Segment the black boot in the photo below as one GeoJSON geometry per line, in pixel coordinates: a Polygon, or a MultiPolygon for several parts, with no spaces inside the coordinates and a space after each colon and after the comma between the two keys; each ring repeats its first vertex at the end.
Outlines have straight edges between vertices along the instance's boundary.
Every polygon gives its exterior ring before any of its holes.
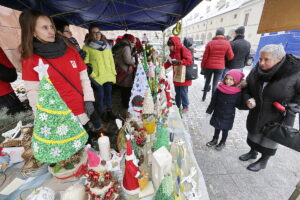
{"type": "Polygon", "coordinates": [[[203,92],[202,101],[205,101],[207,93],[207,91],[205,91],[203,92]]]}
{"type": "Polygon", "coordinates": [[[206,146],[211,147],[217,145],[218,141],[218,138],[214,137],[213,138],[210,142],[206,143],[206,146]]]}
{"type": "Polygon", "coordinates": [[[220,142],[220,143],[215,146],[215,148],[217,151],[221,151],[225,146],[225,142],[221,141],[220,142]]]}
{"type": "Polygon", "coordinates": [[[251,164],[246,168],[251,171],[256,172],[260,171],[261,169],[265,169],[268,161],[270,157],[271,156],[262,156],[259,160],[251,164]]]}
{"type": "Polygon", "coordinates": [[[239,160],[244,161],[248,161],[250,159],[256,159],[258,154],[254,149],[251,149],[248,153],[244,154],[239,157],[239,160]]]}

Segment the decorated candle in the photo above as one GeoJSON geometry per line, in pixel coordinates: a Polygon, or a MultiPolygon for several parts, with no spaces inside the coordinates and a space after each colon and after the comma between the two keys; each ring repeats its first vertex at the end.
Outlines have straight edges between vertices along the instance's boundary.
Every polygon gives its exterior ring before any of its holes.
{"type": "Polygon", "coordinates": [[[98,142],[100,153],[101,160],[102,159],[106,161],[109,161],[111,159],[110,144],[109,137],[105,136],[101,133],[101,137],[99,137],[98,142]]]}

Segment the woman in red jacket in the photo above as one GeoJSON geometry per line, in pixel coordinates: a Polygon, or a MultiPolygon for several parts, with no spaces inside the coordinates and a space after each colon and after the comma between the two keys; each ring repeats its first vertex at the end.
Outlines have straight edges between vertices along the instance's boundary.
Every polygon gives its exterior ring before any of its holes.
{"type": "Polygon", "coordinates": [[[16,70],[5,54],[1,47],[0,48],[0,109],[1,109],[5,107],[8,109],[7,114],[14,114],[18,112],[24,111],[24,108],[20,101],[14,92],[10,84],[10,82],[14,82],[17,78],[17,74],[16,70]]]}
{"type": "Polygon", "coordinates": [[[19,21],[21,28],[21,47],[20,45],[22,61],[22,77],[25,82],[25,86],[30,105],[35,112],[38,97],[39,75],[34,69],[36,66],[45,65],[49,65],[48,71],[49,78],[58,92],[62,99],[81,123],[90,135],[89,139],[97,136],[93,134],[94,127],[89,118],[94,111],[93,103],[94,101],[94,94],[87,73],[87,67],[76,50],[76,49],[67,46],[63,40],[55,34],[56,31],[52,19],[48,16],[36,10],[23,11],[20,16],[19,21]]]}
{"type": "MultiPolygon", "coordinates": [[[[175,65],[188,66],[192,64],[193,60],[191,53],[187,48],[183,46],[181,42],[179,37],[173,36],[175,37],[170,37],[167,44],[169,46],[170,52],[170,59],[163,65],[166,69],[170,67],[171,65],[175,65]]],[[[189,102],[188,95],[188,86],[192,86],[192,80],[186,80],[186,81],[182,83],[174,81],[175,91],[176,93],[175,98],[176,104],[178,108],[181,108],[181,104],[182,106],[182,112],[184,113],[188,111],[189,102]]]]}
{"type": "Polygon", "coordinates": [[[212,87],[212,92],[213,94],[220,79],[223,71],[225,67],[225,59],[228,60],[232,60],[234,56],[234,54],[231,47],[230,42],[225,39],[224,35],[225,31],[224,28],[221,27],[216,30],[216,35],[213,39],[213,40],[207,43],[201,64],[201,68],[205,69],[205,78],[204,94],[202,100],[203,101],[205,101],[206,95],[206,94],[209,90],[209,86],[211,81],[212,75],[214,75],[212,87]]]}

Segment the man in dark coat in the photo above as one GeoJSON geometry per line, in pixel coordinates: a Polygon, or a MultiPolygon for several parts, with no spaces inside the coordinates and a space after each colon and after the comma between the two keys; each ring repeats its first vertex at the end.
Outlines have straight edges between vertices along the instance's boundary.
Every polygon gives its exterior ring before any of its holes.
{"type": "MultiPolygon", "coordinates": [[[[270,122],[282,122],[283,120],[282,114],[273,106],[274,101],[282,104],[287,103],[295,103],[300,105],[300,60],[292,55],[286,54],[281,44],[277,45],[271,44],[272,45],[267,45],[261,49],[260,53],[259,62],[251,71],[247,78],[247,87],[244,91],[243,98],[250,110],[247,119],[247,129],[248,131],[247,142],[251,149],[250,152],[240,156],[239,159],[243,161],[256,158],[259,151],[262,155],[261,158],[257,161],[249,165],[246,169],[253,171],[258,171],[266,167],[268,159],[276,153],[278,144],[272,140],[265,137],[261,134],[261,130],[264,125],[270,122]]],[[[294,121],[294,117],[292,117],[288,120],[287,125],[293,125],[294,121]]]]}
{"type": "Polygon", "coordinates": [[[225,69],[223,72],[222,76],[222,80],[227,72],[232,69],[240,69],[242,70],[246,64],[247,61],[250,53],[251,44],[246,40],[244,39],[245,27],[243,26],[239,27],[235,30],[235,35],[233,41],[230,42],[234,54],[234,58],[231,60],[226,61],[225,65],[225,69]]]}

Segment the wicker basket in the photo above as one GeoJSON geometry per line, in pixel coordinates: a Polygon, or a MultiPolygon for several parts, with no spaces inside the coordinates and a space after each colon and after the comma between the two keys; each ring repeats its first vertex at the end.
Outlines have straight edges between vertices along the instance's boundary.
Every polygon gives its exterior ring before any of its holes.
{"type": "Polygon", "coordinates": [[[54,173],[53,168],[49,166],[48,169],[51,174],[56,178],[60,180],[60,181],[64,183],[72,181],[75,181],[79,179],[81,177],[76,175],[80,169],[81,170],[86,164],[87,166],[87,159],[88,161],[87,152],[85,151],[83,151],[81,156],[81,160],[77,165],[76,163],[75,168],[68,170],[64,169],[64,168],[59,171],[58,173],[54,173]]]}

